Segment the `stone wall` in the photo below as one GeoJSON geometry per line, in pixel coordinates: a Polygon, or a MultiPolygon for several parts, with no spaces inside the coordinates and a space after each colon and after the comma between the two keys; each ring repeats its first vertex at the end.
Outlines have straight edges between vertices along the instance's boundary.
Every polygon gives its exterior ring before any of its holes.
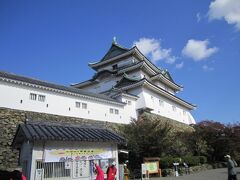
{"type": "Polygon", "coordinates": [[[11,147],[12,142],[17,129],[18,125],[27,121],[31,121],[62,122],[72,124],[87,125],[105,127],[113,129],[117,129],[116,128],[118,125],[112,123],[99,121],[90,120],[86,119],[78,118],[63,116],[54,115],[43,113],[32,112],[26,111],[16,110],[4,108],[0,108],[0,170],[11,170],[15,169],[18,165],[18,163],[19,151],[11,147]]]}
{"type": "MultiPolygon", "coordinates": [[[[16,110],[4,108],[0,108],[0,170],[12,170],[18,166],[19,151],[11,147],[12,142],[17,129],[18,125],[27,121],[34,121],[57,122],[73,124],[84,125],[88,125],[108,128],[119,133],[121,136],[121,127],[125,125],[100,121],[97,121],[79,118],[65,116],[53,115],[44,113],[40,113],[27,111],[16,110]]],[[[160,119],[162,123],[169,122],[173,127],[172,129],[176,131],[193,131],[193,128],[187,125],[161,116],[148,113],[143,113],[139,118],[145,118],[149,120],[160,119]]]]}

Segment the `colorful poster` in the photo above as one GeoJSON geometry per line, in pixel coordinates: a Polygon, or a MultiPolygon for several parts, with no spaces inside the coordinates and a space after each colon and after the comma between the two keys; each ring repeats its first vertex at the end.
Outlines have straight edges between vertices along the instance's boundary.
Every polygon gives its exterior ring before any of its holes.
{"type": "Polygon", "coordinates": [[[98,148],[94,149],[45,149],[44,153],[45,157],[45,162],[66,162],[81,161],[85,160],[104,159],[108,159],[113,158],[113,156],[112,149],[108,148],[98,148]]]}

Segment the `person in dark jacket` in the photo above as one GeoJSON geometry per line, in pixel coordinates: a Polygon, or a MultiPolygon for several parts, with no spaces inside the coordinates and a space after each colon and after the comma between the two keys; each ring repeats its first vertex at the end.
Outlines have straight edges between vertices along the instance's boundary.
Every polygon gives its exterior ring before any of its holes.
{"type": "Polygon", "coordinates": [[[227,160],[228,176],[228,180],[237,180],[237,173],[235,168],[235,164],[233,160],[232,160],[230,155],[225,155],[227,156],[224,156],[227,160]]]}

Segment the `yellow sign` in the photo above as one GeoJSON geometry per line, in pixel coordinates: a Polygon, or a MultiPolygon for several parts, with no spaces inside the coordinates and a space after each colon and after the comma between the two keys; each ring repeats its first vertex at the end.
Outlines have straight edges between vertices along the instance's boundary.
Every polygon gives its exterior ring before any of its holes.
{"type": "Polygon", "coordinates": [[[53,155],[67,156],[71,156],[86,155],[95,155],[103,153],[106,150],[102,149],[82,149],[78,150],[74,149],[61,149],[57,150],[53,150],[49,153],[53,155]]]}
{"type": "Polygon", "coordinates": [[[94,149],[88,148],[90,149],[45,149],[44,153],[45,155],[45,162],[61,162],[76,161],[100,159],[108,159],[113,157],[111,148],[98,148],[94,149]]]}

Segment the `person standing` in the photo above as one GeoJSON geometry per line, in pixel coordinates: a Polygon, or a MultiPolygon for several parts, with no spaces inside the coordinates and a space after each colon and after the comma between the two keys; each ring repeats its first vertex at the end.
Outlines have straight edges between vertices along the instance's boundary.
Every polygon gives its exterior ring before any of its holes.
{"type": "Polygon", "coordinates": [[[127,167],[127,164],[124,164],[124,180],[129,180],[129,171],[127,167]]]}
{"type": "Polygon", "coordinates": [[[227,160],[228,176],[228,180],[237,180],[237,172],[236,174],[235,164],[233,160],[232,160],[230,155],[225,155],[227,156],[224,156],[227,160]]]}
{"type": "Polygon", "coordinates": [[[100,166],[95,163],[96,173],[97,173],[96,180],[104,180],[104,173],[102,169],[101,170],[100,166]]]}
{"type": "Polygon", "coordinates": [[[115,177],[117,170],[115,166],[116,166],[116,164],[114,161],[109,168],[108,166],[107,173],[107,180],[114,180],[115,178],[115,177]]]}

